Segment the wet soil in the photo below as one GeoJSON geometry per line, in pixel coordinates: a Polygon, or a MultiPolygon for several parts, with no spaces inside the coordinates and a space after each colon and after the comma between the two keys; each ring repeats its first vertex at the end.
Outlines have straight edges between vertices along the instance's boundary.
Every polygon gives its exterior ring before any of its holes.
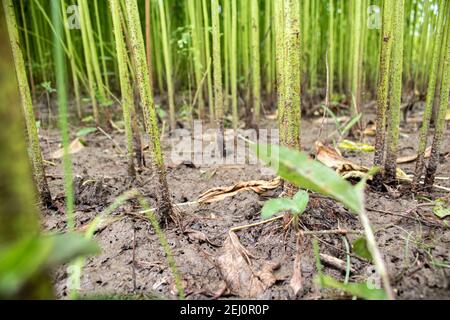
{"type": "MultiPolygon", "coordinates": [[[[428,206],[421,206],[427,199],[448,198],[448,192],[437,190],[420,198],[411,194],[406,184],[382,193],[367,189],[367,209],[394,288],[398,299],[450,299],[450,229],[444,225],[450,221],[439,220],[428,206]]],[[[136,200],[127,202],[112,213],[107,223],[96,232],[95,239],[101,247],[102,253],[87,260],[82,273],[80,293],[87,296],[102,295],[132,295],[170,299],[178,298],[174,280],[161,245],[149,221],[138,214],[142,209],[136,200]]],[[[264,194],[246,191],[212,204],[178,206],[183,219],[184,232],[172,224],[164,231],[173,255],[188,299],[235,298],[246,298],[226,289],[226,283],[217,261],[230,228],[260,222],[260,209],[266,200],[281,193],[280,188],[264,194]]],[[[97,216],[122,193],[136,187],[144,194],[151,207],[155,207],[158,191],[157,179],[151,168],[144,168],[135,182],[127,176],[126,157],[117,149],[116,143],[125,151],[124,134],[114,131],[111,135],[112,140],[99,132],[84,137],[86,148],[73,155],[74,181],[76,200],[76,225],[80,230],[97,216]]],[[[304,287],[296,296],[289,284],[293,274],[294,260],[296,256],[296,236],[293,230],[283,231],[281,220],[249,228],[237,232],[240,242],[253,256],[253,267],[257,270],[269,262],[277,264],[274,284],[254,298],[265,299],[351,299],[338,291],[318,289],[313,280],[317,273],[311,240],[318,238],[321,252],[345,261],[346,257],[343,235],[304,236],[301,240],[301,268],[304,287]]],[[[254,180],[269,180],[275,177],[257,165],[207,166],[196,166],[172,163],[170,157],[170,145],[166,134],[163,139],[168,175],[168,182],[173,203],[181,204],[195,201],[204,192],[214,187],[231,186],[239,182],[254,180]]],[[[362,230],[358,218],[334,201],[312,194],[310,203],[302,219],[302,225],[313,231],[336,229],[362,230]]],[[[50,187],[58,209],[46,210],[43,214],[43,226],[45,230],[54,232],[66,230],[61,160],[50,160],[55,163],[46,167],[50,187]]],[[[403,124],[400,140],[400,156],[413,155],[417,144],[418,123],[403,124]]],[[[320,135],[320,118],[303,119],[302,143],[306,152],[314,153],[314,143],[320,135]]],[[[350,277],[350,282],[360,282],[372,279],[374,270],[370,262],[352,254],[350,259],[353,270],[350,277]]],[[[59,134],[56,129],[40,130],[45,159],[50,159],[51,153],[60,148],[59,134]]],[[[58,297],[64,300],[68,295],[68,279],[67,268],[58,268],[53,277],[58,297]]],[[[344,156],[359,164],[370,166],[373,154],[344,152],[344,156]]],[[[437,176],[449,178],[450,174],[450,158],[443,158],[437,176]]],[[[324,271],[340,280],[344,280],[344,272],[325,264],[324,271]]],[[[444,140],[444,151],[450,151],[450,134],[448,130],[444,140]]],[[[414,163],[400,165],[406,173],[413,173],[414,163]]],[[[325,137],[335,130],[334,125],[327,125],[321,136],[325,137]]],[[[438,180],[437,184],[450,188],[450,180],[438,180]]],[[[358,235],[346,235],[350,244],[358,235]]],[[[268,120],[267,127],[274,127],[274,123],[268,120]]],[[[374,116],[369,114],[364,121],[369,121],[374,116]]],[[[364,140],[373,144],[373,137],[364,140]]]]}

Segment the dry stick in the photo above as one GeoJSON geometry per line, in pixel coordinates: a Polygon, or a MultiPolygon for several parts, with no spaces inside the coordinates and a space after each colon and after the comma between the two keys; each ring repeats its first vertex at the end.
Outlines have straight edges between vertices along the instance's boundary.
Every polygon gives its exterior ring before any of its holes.
{"type": "Polygon", "coordinates": [[[133,240],[132,259],[132,269],[133,287],[133,291],[135,294],[137,290],[136,273],[136,233],[136,227],[137,226],[133,225],[133,240]]]}
{"type": "MultiPolygon", "coordinates": [[[[344,261],[333,256],[328,255],[326,254],[320,253],[320,258],[324,263],[329,265],[341,271],[346,272],[347,270],[347,263],[344,261]]],[[[354,273],[356,271],[352,268],[350,268],[350,272],[354,273]]]]}
{"type": "Polygon", "coordinates": [[[251,224],[235,227],[230,229],[229,231],[230,233],[233,232],[239,231],[253,227],[261,225],[270,223],[274,221],[282,219],[285,216],[283,215],[284,216],[279,216],[266,220],[251,224]]]}
{"type": "Polygon", "coordinates": [[[208,66],[200,82],[193,99],[192,106],[193,107],[195,106],[199,95],[202,89],[204,82],[206,79],[210,70],[211,64],[211,60],[209,60],[208,66]]]}
{"type": "Polygon", "coordinates": [[[110,135],[103,130],[100,126],[97,126],[97,129],[109,139],[116,147],[123,156],[125,153],[121,148],[110,135]]]}
{"type": "MultiPolygon", "coordinates": [[[[377,209],[367,208],[368,211],[371,211],[384,214],[396,216],[404,218],[411,220],[418,221],[423,223],[427,225],[430,225],[438,227],[442,227],[447,228],[443,225],[442,225],[416,217],[414,217],[407,215],[396,213],[390,211],[382,210],[377,209]]],[[[414,210],[418,208],[416,207],[411,209],[414,210]]]]}
{"type": "Polygon", "coordinates": [[[360,221],[363,226],[365,231],[365,235],[369,251],[372,255],[373,261],[381,279],[388,298],[390,300],[395,300],[393,291],[390,282],[388,273],[382,257],[377,245],[376,240],[367,215],[364,207],[359,213],[360,221]]]}

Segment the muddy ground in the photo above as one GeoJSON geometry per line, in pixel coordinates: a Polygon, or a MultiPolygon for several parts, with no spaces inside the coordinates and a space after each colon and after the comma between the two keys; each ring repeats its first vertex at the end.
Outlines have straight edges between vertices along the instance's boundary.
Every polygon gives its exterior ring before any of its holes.
{"type": "MultiPolygon", "coordinates": [[[[387,265],[392,283],[398,299],[450,299],[450,229],[432,213],[431,207],[418,205],[427,201],[422,197],[416,197],[410,193],[408,184],[383,193],[367,190],[367,211],[376,233],[376,238],[387,265]]],[[[96,232],[95,239],[102,248],[101,254],[86,261],[81,280],[81,294],[87,296],[132,295],[147,298],[153,297],[171,299],[176,299],[175,284],[163,250],[150,223],[137,215],[142,210],[136,201],[130,201],[112,213],[112,218],[96,232]]],[[[245,291],[227,286],[218,262],[230,228],[260,222],[260,211],[265,200],[280,194],[281,189],[260,195],[252,191],[246,191],[212,204],[183,206],[179,207],[183,220],[184,232],[172,225],[165,231],[188,299],[249,298],[245,291]]],[[[150,169],[144,168],[137,181],[130,181],[127,175],[126,158],[118,150],[115,143],[125,150],[123,133],[115,131],[110,133],[112,140],[98,131],[85,137],[87,147],[72,156],[75,178],[77,228],[83,228],[118,196],[134,186],[139,189],[152,207],[156,206],[157,180],[150,169]]],[[[267,270],[267,266],[274,267],[272,286],[259,291],[251,298],[270,299],[344,299],[352,298],[333,290],[320,290],[313,281],[317,273],[312,247],[312,236],[304,236],[301,241],[301,266],[303,287],[296,296],[290,286],[296,254],[296,237],[293,231],[283,232],[281,221],[250,228],[237,232],[240,242],[253,257],[251,261],[253,270],[267,270]]],[[[201,194],[209,189],[252,180],[270,180],[276,177],[254,165],[208,166],[176,165],[170,161],[170,146],[166,133],[163,140],[168,173],[168,181],[173,202],[178,204],[195,201],[201,194]]],[[[312,195],[310,203],[302,219],[303,226],[315,231],[339,228],[353,230],[362,230],[357,217],[332,200],[312,195]]],[[[46,166],[50,186],[59,208],[45,211],[42,222],[46,231],[63,231],[66,225],[63,204],[63,188],[61,160],[51,160],[55,164],[46,166]]],[[[345,246],[341,235],[317,235],[321,253],[346,260],[345,246]]],[[[303,118],[302,141],[305,151],[314,154],[314,143],[320,135],[320,118],[303,118]]],[[[417,144],[418,124],[413,121],[402,125],[400,156],[413,155],[417,144]]],[[[373,269],[369,262],[351,254],[351,282],[365,281],[372,276],[373,269]]],[[[41,129],[40,135],[45,158],[50,160],[50,155],[60,147],[59,135],[56,129],[41,129]]],[[[60,268],[53,274],[58,297],[64,300],[68,295],[66,268],[60,268]]],[[[370,166],[373,154],[344,152],[344,156],[359,164],[370,166]]],[[[441,177],[450,177],[450,158],[443,158],[437,174],[441,177]]],[[[325,264],[325,272],[339,279],[344,280],[344,272],[325,264]]],[[[445,191],[436,190],[424,197],[430,199],[449,197],[445,191]]],[[[448,130],[444,140],[444,151],[450,151],[450,134],[448,130]]],[[[400,165],[406,173],[413,173],[414,163],[400,165]]],[[[333,125],[327,125],[321,136],[325,137],[336,129],[333,125]]],[[[438,180],[437,184],[450,188],[450,180],[438,180]]],[[[358,235],[347,235],[349,242],[356,239],[358,235]]],[[[373,119],[373,115],[366,113],[365,122],[373,119]]],[[[274,121],[268,121],[267,127],[274,127],[274,121]]],[[[373,144],[373,138],[369,137],[365,141],[373,144]]]]}

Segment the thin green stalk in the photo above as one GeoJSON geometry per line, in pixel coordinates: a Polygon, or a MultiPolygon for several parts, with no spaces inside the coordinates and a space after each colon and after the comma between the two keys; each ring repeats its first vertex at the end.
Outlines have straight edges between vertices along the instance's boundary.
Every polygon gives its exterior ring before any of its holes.
{"type": "Polygon", "coordinates": [[[170,48],[170,42],[167,23],[166,20],[165,6],[163,0],[158,0],[158,4],[161,29],[163,54],[165,65],[166,77],[167,87],[167,91],[169,106],[169,110],[170,126],[171,130],[176,129],[175,108],[174,95],[172,67],[172,58],[170,48]]]}
{"type": "Polygon", "coordinates": [[[239,119],[238,112],[238,96],[237,88],[238,90],[237,79],[237,72],[238,68],[237,57],[238,53],[237,46],[237,0],[231,0],[231,36],[230,63],[231,73],[230,71],[231,79],[231,86],[232,104],[233,126],[235,133],[238,128],[238,123],[239,119]]]}
{"type": "Polygon", "coordinates": [[[219,7],[218,0],[212,0],[211,4],[212,26],[213,60],[214,92],[214,106],[216,114],[217,136],[217,149],[219,157],[225,157],[224,119],[224,101],[223,97],[222,74],[221,49],[220,30],[219,7]]]}
{"type": "Polygon", "coordinates": [[[204,119],[205,106],[203,94],[203,77],[204,69],[202,63],[201,57],[200,40],[201,35],[200,32],[200,26],[198,23],[197,19],[195,1],[190,1],[188,0],[187,3],[191,28],[192,45],[194,64],[194,69],[196,85],[198,92],[197,101],[198,99],[198,111],[200,119],[204,119]]]}
{"type": "Polygon", "coordinates": [[[329,12],[328,35],[328,54],[329,76],[329,81],[328,85],[329,91],[328,93],[330,98],[332,98],[334,93],[334,79],[335,53],[334,32],[335,28],[334,7],[334,0],[329,0],[329,12]]]}
{"type": "Polygon", "coordinates": [[[73,231],[75,227],[74,214],[74,199],[72,179],[73,178],[71,157],[69,153],[69,146],[70,142],[69,131],[68,113],[67,108],[67,94],[66,63],[64,57],[64,51],[61,42],[57,39],[62,39],[64,34],[63,27],[63,20],[61,14],[61,2],[57,1],[52,1],[52,22],[55,29],[54,38],[53,56],[55,65],[57,97],[59,112],[59,123],[61,139],[64,151],[63,156],[64,187],[65,195],[65,210],[67,217],[67,226],[68,230],[73,231]]]}
{"type": "MultiPolygon", "coordinates": [[[[210,65],[212,60],[211,58],[210,39],[209,12],[206,0],[202,0],[203,22],[204,22],[203,31],[204,29],[205,56],[207,61],[207,65],[210,65]]],[[[214,100],[213,85],[211,68],[207,67],[207,81],[208,93],[209,113],[210,123],[214,122],[215,118],[214,100]]]]}
{"type": "Polygon", "coordinates": [[[119,71],[120,84],[122,95],[122,99],[121,103],[123,112],[128,158],[128,172],[131,177],[136,177],[136,172],[134,167],[133,144],[133,135],[131,117],[131,110],[134,103],[133,92],[130,81],[127,63],[128,58],[121,25],[120,12],[120,5],[118,0],[109,0],[112,16],[116,47],[119,71]]]}
{"type": "MultiPolygon", "coordinates": [[[[65,32],[66,39],[68,52],[69,56],[68,56],[71,68],[72,80],[74,88],[73,88],[75,96],[75,101],[78,118],[82,120],[81,99],[79,84],[79,80],[77,74],[78,68],[76,64],[75,57],[75,52],[74,48],[71,33],[68,27],[64,28],[65,32]]],[[[63,22],[66,27],[68,22],[67,13],[65,9],[66,7],[65,0],[62,0],[62,6],[63,22]]]]}
{"type": "Polygon", "coordinates": [[[85,22],[86,18],[84,13],[85,7],[83,4],[82,0],[78,0],[79,11],[80,15],[81,36],[82,38],[83,50],[87,76],[88,86],[89,95],[91,100],[93,111],[93,115],[96,125],[100,125],[100,119],[96,94],[96,87],[94,79],[94,73],[92,63],[92,59],[89,41],[87,34],[89,29],[87,27],[85,22]]]}
{"type": "Polygon", "coordinates": [[[261,96],[261,87],[260,64],[260,48],[259,25],[259,11],[258,0],[251,0],[251,52],[252,82],[252,91],[253,121],[256,126],[259,126],[260,118],[261,96]]]}

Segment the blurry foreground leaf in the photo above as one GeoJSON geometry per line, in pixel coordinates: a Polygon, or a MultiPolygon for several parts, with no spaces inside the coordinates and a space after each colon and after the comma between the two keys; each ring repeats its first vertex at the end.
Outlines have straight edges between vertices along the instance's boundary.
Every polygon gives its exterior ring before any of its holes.
{"type": "Polygon", "coordinates": [[[81,235],[73,233],[62,234],[49,236],[35,237],[29,237],[17,242],[11,246],[0,249],[0,296],[6,297],[11,296],[20,291],[22,287],[28,280],[41,271],[69,262],[77,257],[84,256],[93,255],[99,252],[100,250],[97,244],[91,240],[86,239],[81,235]]]}
{"type": "Polygon", "coordinates": [[[317,281],[322,287],[335,289],[343,291],[351,295],[368,300],[386,300],[387,298],[385,291],[383,289],[369,288],[366,283],[351,283],[345,284],[336,280],[336,279],[330,276],[326,275],[321,275],[317,281]]]}

